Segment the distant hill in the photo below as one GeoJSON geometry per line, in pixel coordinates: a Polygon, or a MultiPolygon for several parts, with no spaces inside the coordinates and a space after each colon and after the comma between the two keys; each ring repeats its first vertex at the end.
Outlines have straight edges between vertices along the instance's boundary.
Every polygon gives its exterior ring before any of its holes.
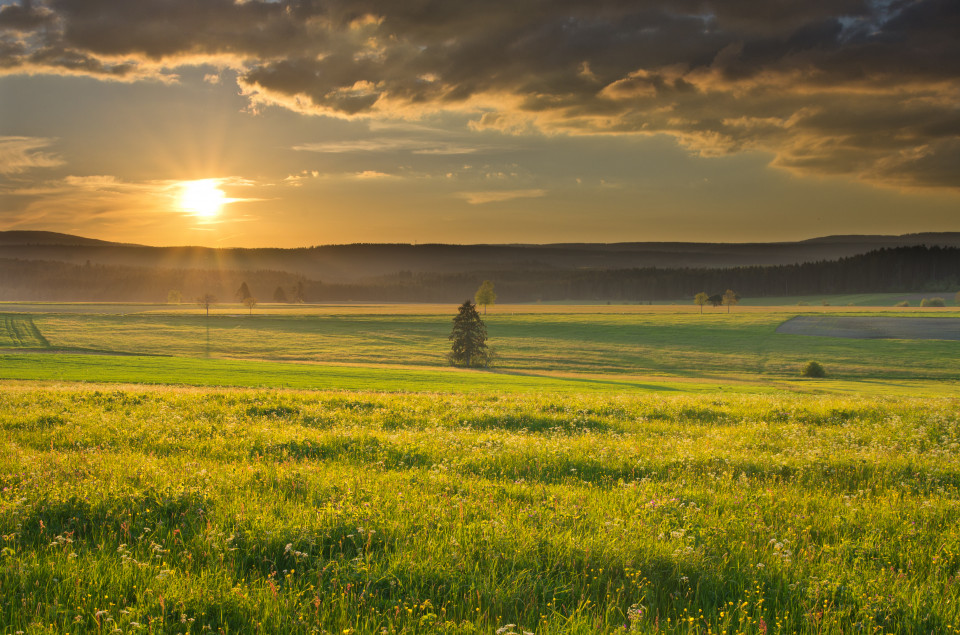
{"type": "Polygon", "coordinates": [[[960,233],[933,233],[898,236],[831,236],[795,242],[763,243],[711,243],[663,242],[476,245],[426,244],[365,244],[331,245],[292,249],[219,249],[200,247],[155,247],[116,243],[51,232],[0,231],[0,258],[74,264],[200,271],[273,271],[330,283],[357,283],[395,274],[445,274],[529,270],[596,270],[646,268],[720,268],[763,265],[789,265],[850,257],[876,249],[923,245],[960,247],[960,233]]]}
{"type": "Polygon", "coordinates": [[[800,264],[701,268],[692,267],[570,268],[545,268],[481,269],[465,272],[398,272],[354,282],[327,282],[279,270],[255,269],[182,269],[0,258],[0,301],[115,301],[164,302],[173,296],[191,304],[193,299],[210,293],[222,303],[236,302],[238,289],[247,288],[261,303],[303,300],[308,303],[351,302],[407,302],[458,303],[472,296],[483,280],[493,280],[499,303],[548,301],[645,302],[656,300],[678,300],[689,302],[700,290],[716,295],[730,288],[747,298],[842,294],[931,292],[951,298],[960,287],[960,247],[912,246],[879,249],[851,257],[800,264]]]}
{"type": "Polygon", "coordinates": [[[125,244],[81,237],[73,235],[46,231],[15,231],[0,231],[0,246],[92,246],[116,246],[125,244]]]}
{"type": "Polygon", "coordinates": [[[927,232],[895,236],[885,235],[834,235],[804,240],[800,244],[867,244],[878,247],[913,246],[917,245],[936,246],[960,246],[960,232],[927,232]]]}

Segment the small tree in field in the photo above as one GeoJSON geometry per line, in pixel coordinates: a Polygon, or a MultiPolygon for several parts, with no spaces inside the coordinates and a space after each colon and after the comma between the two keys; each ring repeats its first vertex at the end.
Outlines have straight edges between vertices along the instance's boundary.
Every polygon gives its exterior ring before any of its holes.
{"type": "Polygon", "coordinates": [[[737,293],[732,290],[728,289],[722,296],[722,303],[728,307],[728,314],[730,311],[730,307],[737,304],[741,298],[737,293]]]}
{"type": "Polygon", "coordinates": [[[167,298],[167,304],[177,304],[179,305],[182,301],[182,293],[178,290],[169,290],[167,298]]]}
{"type": "Polygon", "coordinates": [[[472,366],[486,366],[488,362],[488,352],[486,344],[487,334],[485,325],[477,312],[474,304],[468,300],[458,307],[458,313],[453,320],[453,328],[449,338],[452,342],[450,358],[455,365],[472,366]]]}
{"type": "Polygon", "coordinates": [[[484,308],[484,314],[486,314],[487,306],[495,304],[496,296],[493,283],[486,279],[480,286],[475,295],[474,301],[478,305],[482,305],[484,308]]]}
{"type": "Polygon", "coordinates": [[[711,305],[715,308],[723,304],[723,296],[720,294],[716,294],[709,296],[708,301],[711,305]]]}
{"type": "Polygon", "coordinates": [[[286,303],[289,301],[286,293],[281,286],[277,286],[274,292],[273,297],[274,302],[279,303],[286,303]]]}
{"type": "Polygon", "coordinates": [[[696,295],[694,299],[694,303],[700,307],[700,313],[702,314],[703,310],[703,306],[709,302],[709,296],[705,292],[701,292],[696,295]]]}
{"type": "Polygon", "coordinates": [[[826,376],[826,372],[823,366],[819,363],[815,361],[809,361],[803,369],[802,374],[804,377],[815,378],[822,378],[826,376]]]}
{"type": "Polygon", "coordinates": [[[208,293],[201,296],[196,299],[196,304],[202,308],[206,310],[206,316],[209,317],[209,311],[212,305],[213,305],[217,302],[216,297],[208,293]]]}
{"type": "Polygon", "coordinates": [[[256,298],[252,296],[249,296],[243,300],[243,304],[249,309],[249,312],[252,316],[252,311],[255,306],[257,306],[258,302],[256,298]]]}

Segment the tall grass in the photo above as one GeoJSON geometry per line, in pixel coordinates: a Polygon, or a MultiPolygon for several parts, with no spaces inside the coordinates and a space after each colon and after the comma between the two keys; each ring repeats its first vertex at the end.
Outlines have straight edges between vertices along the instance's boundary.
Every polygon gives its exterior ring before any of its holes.
{"type": "Polygon", "coordinates": [[[461,633],[611,633],[615,632],[732,633],[960,633],[960,404],[956,399],[894,400],[781,395],[759,396],[401,395],[240,390],[57,388],[6,385],[0,388],[0,621],[4,632],[461,633]]]}

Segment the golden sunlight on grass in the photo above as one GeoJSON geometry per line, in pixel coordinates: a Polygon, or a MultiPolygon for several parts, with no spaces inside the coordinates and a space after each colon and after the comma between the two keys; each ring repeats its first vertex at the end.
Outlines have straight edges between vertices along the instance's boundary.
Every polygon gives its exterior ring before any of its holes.
{"type": "Polygon", "coordinates": [[[211,218],[218,215],[222,207],[227,201],[225,192],[219,188],[219,181],[215,179],[204,179],[192,181],[185,181],[180,184],[181,191],[179,201],[179,205],[182,210],[206,218],[211,218]]]}

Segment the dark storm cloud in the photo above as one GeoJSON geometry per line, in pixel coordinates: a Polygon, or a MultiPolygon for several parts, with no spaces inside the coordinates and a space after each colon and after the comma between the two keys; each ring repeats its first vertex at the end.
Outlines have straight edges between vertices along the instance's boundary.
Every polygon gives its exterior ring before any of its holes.
{"type": "Polygon", "coordinates": [[[54,14],[49,9],[35,7],[32,1],[26,0],[19,5],[9,5],[0,7],[0,29],[19,30],[25,31],[38,28],[52,22],[54,14]]]}
{"type": "Polygon", "coordinates": [[[774,153],[774,164],[794,171],[837,174],[898,186],[960,186],[960,170],[956,170],[960,82],[960,3],[955,0],[645,0],[486,0],[290,0],[278,2],[215,0],[48,0],[0,9],[0,26],[14,32],[0,46],[4,72],[61,72],[127,79],[168,74],[185,65],[212,63],[237,69],[241,88],[254,105],[275,104],[305,113],[350,117],[415,117],[444,109],[471,113],[475,127],[576,134],[609,133],[669,134],[703,156],[751,149],[774,153]]]}

